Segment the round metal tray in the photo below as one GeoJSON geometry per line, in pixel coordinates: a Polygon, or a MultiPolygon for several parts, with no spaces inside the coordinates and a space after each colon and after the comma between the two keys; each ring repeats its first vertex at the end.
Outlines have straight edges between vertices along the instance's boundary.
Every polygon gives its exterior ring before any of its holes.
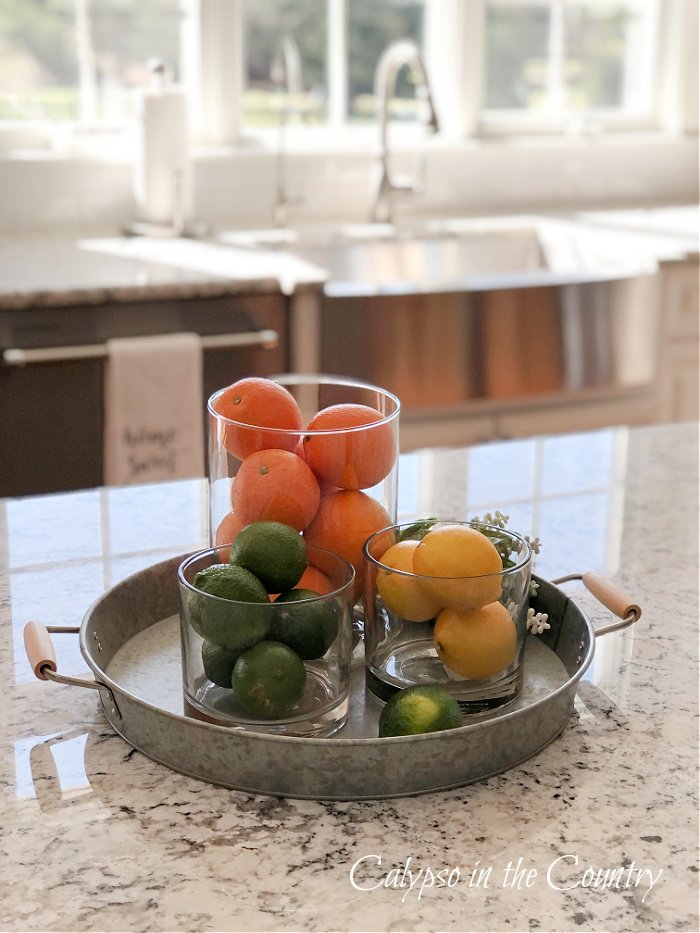
{"type": "MultiPolygon", "coordinates": [[[[515,702],[500,710],[467,718],[461,728],[416,736],[377,738],[377,724],[382,704],[365,690],[363,664],[354,665],[349,720],[343,730],[331,738],[305,738],[262,734],[219,726],[184,715],[178,612],[177,570],[183,556],[156,564],[127,578],[99,598],[88,611],[79,630],[81,651],[96,678],[94,683],[58,675],[47,638],[39,647],[32,641],[37,631],[25,633],[30,660],[38,677],[98,689],[109,724],[130,744],[152,759],[189,776],[234,789],[279,796],[319,799],[373,799],[416,794],[464,785],[511,768],[534,755],[559,734],[571,716],[577,684],[593,657],[596,633],[586,615],[559,587],[542,580],[533,608],[549,613],[550,628],[540,636],[527,636],[522,694],[515,702]]],[[[597,635],[633,623],[641,614],[638,607],[627,606],[621,593],[605,603],[626,618],[603,629],[597,635]]]]}

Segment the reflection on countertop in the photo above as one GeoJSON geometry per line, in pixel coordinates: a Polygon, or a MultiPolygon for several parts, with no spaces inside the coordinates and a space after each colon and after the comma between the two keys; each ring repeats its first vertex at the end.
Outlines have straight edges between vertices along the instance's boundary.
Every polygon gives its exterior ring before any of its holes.
{"type": "MultiPolygon", "coordinates": [[[[543,540],[536,571],[545,577],[593,568],[617,579],[641,604],[645,614],[637,627],[600,638],[593,667],[578,692],[575,714],[560,738],[534,758],[509,772],[460,790],[384,802],[319,803],[258,797],[214,787],[168,771],[127,746],[107,725],[93,692],[34,681],[22,652],[21,628],[29,618],[75,626],[95,597],[136,569],[201,546],[206,540],[206,486],[198,481],[8,500],[0,502],[0,674],[8,689],[1,731],[3,927],[26,930],[325,929],[389,929],[400,914],[402,927],[483,930],[514,928],[654,931],[697,929],[695,765],[697,578],[697,425],[674,425],[502,442],[470,448],[416,451],[401,458],[399,519],[430,515],[465,519],[498,508],[510,514],[510,526],[543,540]],[[546,879],[547,867],[565,854],[579,857],[579,879],[588,865],[604,869],[635,865],[663,874],[645,898],[646,888],[556,890],[546,879]],[[410,856],[412,870],[460,867],[462,884],[417,892],[381,884],[385,872],[404,866],[410,856]],[[468,876],[477,860],[498,874],[519,859],[539,873],[531,888],[469,887],[468,876]],[[349,882],[353,864],[374,852],[382,859],[382,870],[366,862],[360,891],[349,882]]],[[[59,671],[87,675],[73,635],[57,635],[59,671]]],[[[571,591],[599,626],[608,621],[608,612],[575,585],[571,591]]]]}

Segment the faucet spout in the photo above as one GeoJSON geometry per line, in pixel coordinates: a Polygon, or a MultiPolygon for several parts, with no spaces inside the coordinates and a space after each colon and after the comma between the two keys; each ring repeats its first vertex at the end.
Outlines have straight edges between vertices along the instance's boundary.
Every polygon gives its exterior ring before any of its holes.
{"type": "Polygon", "coordinates": [[[302,90],[302,74],[300,48],[292,35],[285,35],[281,41],[277,53],[272,62],[270,69],[270,76],[273,83],[285,96],[284,102],[279,111],[274,214],[274,224],[279,227],[284,226],[287,221],[288,207],[297,201],[288,193],[286,155],[287,144],[286,133],[290,117],[295,110],[298,112],[298,103],[302,90]]]}
{"type": "Polygon", "coordinates": [[[395,92],[399,73],[403,67],[408,67],[412,73],[416,89],[416,98],[425,103],[422,119],[430,132],[438,132],[439,123],[431,92],[426,68],[416,42],[404,39],[391,43],[380,56],[375,73],[375,93],[379,103],[380,149],[378,159],[378,172],[372,204],[371,218],[373,222],[389,222],[391,218],[393,194],[400,191],[416,192],[417,188],[416,180],[392,176],[390,162],[389,131],[389,104],[395,92]]]}

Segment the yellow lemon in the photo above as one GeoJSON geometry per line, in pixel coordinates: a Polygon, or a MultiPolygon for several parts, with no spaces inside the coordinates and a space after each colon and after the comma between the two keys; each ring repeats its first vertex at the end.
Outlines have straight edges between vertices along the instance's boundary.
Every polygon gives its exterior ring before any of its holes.
{"type": "MultiPolygon", "coordinates": [[[[378,570],[375,588],[389,610],[405,620],[420,622],[433,620],[443,605],[431,594],[421,587],[416,578],[385,570],[378,570]]],[[[414,540],[405,540],[392,545],[382,556],[381,563],[395,570],[413,573],[413,556],[419,542],[414,540]]]]}
{"type": "Polygon", "coordinates": [[[444,606],[460,611],[476,609],[499,599],[502,591],[502,560],[496,548],[486,535],[466,525],[454,525],[446,524],[430,530],[417,545],[413,558],[413,571],[422,577],[420,585],[444,606]]]}
{"type": "Polygon", "coordinates": [[[462,677],[470,679],[479,679],[496,675],[511,663],[515,656],[517,648],[517,635],[515,625],[507,609],[498,601],[475,610],[462,612],[447,608],[438,615],[434,630],[434,640],[436,649],[441,661],[449,670],[462,677]]]}

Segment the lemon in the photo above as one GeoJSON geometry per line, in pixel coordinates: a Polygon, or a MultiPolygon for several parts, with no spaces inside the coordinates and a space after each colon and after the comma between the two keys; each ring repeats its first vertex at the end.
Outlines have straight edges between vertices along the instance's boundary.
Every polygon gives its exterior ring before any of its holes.
{"type": "MultiPolygon", "coordinates": [[[[428,591],[422,587],[416,578],[384,570],[378,570],[376,580],[376,589],[387,608],[397,616],[410,621],[421,622],[433,619],[442,607],[442,603],[428,591]]],[[[403,540],[391,546],[380,559],[381,563],[395,570],[413,573],[413,557],[419,542],[414,540],[403,540]]]]}
{"type": "Polygon", "coordinates": [[[425,685],[411,687],[398,692],[391,697],[382,711],[379,722],[379,737],[420,734],[456,728],[463,725],[462,715],[457,701],[445,690],[436,686],[425,685]]]}
{"type": "Polygon", "coordinates": [[[248,570],[228,564],[216,564],[198,572],[194,578],[193,585],[199,592],[188,599],[188,617],[194,629],[206,640],[228,650],[239,650],[249,646],[265,637],[271,621],[268,596],[263,584],[248,570]]]}
{"type": "Polygon", "coordinates": [[[513,661],[517,650],[517,634],[515,624],[508,610],[498,601],[475,610],[460,612],[450,609],[443,610],[437,618],[433,634],[436,649],[442,663],[451,671],[461,677],[471,679],[480,679],[498,674],[513,661]]]}
{"type": "Polygon", "coordinates": [[[308,562],[305,541],[296,530],[289,526],[276,521],[262,521],[248,525],[239,532],[231,547],[229,558],[231,564],[244,568],[256,576],[263,584],[269,593],[278,593],[290,590],[297,584],[306,569],[308,562]]]}
{"type": "Polygon", "coordinates": [[[303,695],[307,672],[300,657],[289,646],[273,641],[261,641],[241,654],[234,666],[231,679],[234,700],[242,713],[253,718],[266,720],[283,718],[303,695]]]}
{"type": "Polygon", "coordinates": [[[275,602],[272,623],[269,634],[270,639],[285,644],[292,649],[304,660],[321,659],[335,639],[338,631],[338,622],[335,608],[315,592],[307,589],[295,589],[279,596],[275,602]]]}
{"type": "Polygon", "coordinates": [[[431,529],[417,545],[413,558],[413,570],[421,576],[420,586],[444,606],[459,611],[471,610],[498,600],[502,591],[502,560],[497,550],[488,537],[476,529],[465,525],[455,525],[445,524],[431,529]]]}
{"type": "Polygon", "coordinates": [[[202,644],[201,652],[204,671],[207,679],[219,686],[231,689],[231,676],[235,662],[240,655],[239,651],[223,648],[205,640],[202,644]]]}

